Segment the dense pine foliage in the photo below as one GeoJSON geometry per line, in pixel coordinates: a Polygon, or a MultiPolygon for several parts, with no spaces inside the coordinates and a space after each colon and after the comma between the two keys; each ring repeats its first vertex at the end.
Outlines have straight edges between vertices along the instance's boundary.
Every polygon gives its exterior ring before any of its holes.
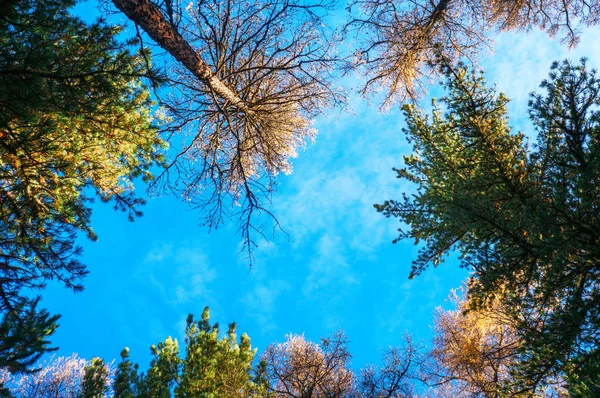
{"type": "Polygon", "coordinates": [[[144,201],[133,194],[133,179],[138,176],[150,179],[149,168],[162,159],[158,151],[163,144],[152,125],[151,104],[140,79],[149,73],[141,58],[132,54],[125,45],[115,39],[120,30],[101,21],[88,25],[69,15],[68,8],[74,4],[68,0],[3,2],[0,20],[0,259],[1,264],[0,309],[2,324],[0,339],[0,364],[16,371],[26,370],[48,347],[47,337],[56,327],[57,317],[51,317],[23,290],[42,289],[51,278],[76,291],[82,289],[81,280],[86,274],[86,267],[79,260],[80,249],[75,240],[80,232],[92,239],[96,237],[90,225],[91,203],[94,197],[113,202],[117,209],[128,212],[130,219],[140,215],[139,207],[144,201]]]}
{"type": "Polygon", "coordinates": [[[505,96],[486,87],[483,76],[464,67],[443,66],[448,93],[434,109],[431,119],[413,106],[405,106],[408,128],[404,131],[414,147],[413,154],[405,158],[406,168],[397,170],[398,176],[416,184],[416,194],[376,205],[377,210],[408,225],[398,239],[410,238],[425,243],[413,263],[412,278],[431,264],[436,265],[452,250],[460,250],[462,265],[474,271],[469,290],[471,308],[483,308],[500,299],[524,341],[520,371],[526,382],[534,382],[548,372],[558,370],[571,374],[597,374],[598,332],[600,325],[598,306],[600,292],[598,268],[600,241],[599,197],[600,175],[599,151],[600,133],[598,106],[600,102],[600,81],[583,59],[579,65],[564,61],[553,65],[548,79],[542,83],[543,93],[533,94],[529,103],[530,115],[538,133],[537,145],[528,150],[522,133],[513,133],[508,123],[505,96]]]}

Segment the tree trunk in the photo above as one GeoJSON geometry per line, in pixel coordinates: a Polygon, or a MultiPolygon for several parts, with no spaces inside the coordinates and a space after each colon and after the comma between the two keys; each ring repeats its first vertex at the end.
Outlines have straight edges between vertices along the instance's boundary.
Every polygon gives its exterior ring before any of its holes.
{"type": "Polygon", "coordinates": [[[249,108],[239,96],[225,85],[222,81],[218,79],[210,68],[200,57],[183,37],[177,32],[175,28],[166,21],[158,8],[148,0],[112,0],[116,7],[120,10],[131,20],[140,26],[157,44],[168,52],[201,81],[220,97],[242,111],[247,112],[249,108]]]}

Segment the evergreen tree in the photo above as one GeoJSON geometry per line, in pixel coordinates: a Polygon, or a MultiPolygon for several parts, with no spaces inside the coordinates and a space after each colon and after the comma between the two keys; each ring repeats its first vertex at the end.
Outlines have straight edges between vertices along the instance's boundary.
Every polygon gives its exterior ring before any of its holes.
{"type": "Polygon", "coordinates": [[[0,363],[16,371],[26,370],[48,347],[47,336],[55,330],[57,319],[38,309],[37,302],[24,296],[23,289],[42,289],[49,278],[61,281],[67,287],[76,291],[83,289],[80,283],[87,271],[78,258],[82,249],[75,244],[75,237],[82,232],[92,239],[96,237],[90,225],[91,210],[89,206],[95,195],[103,201],[113,201],[116,209],[128,212],[130,218],[140,215],[139,207],[144,201],[133,194],[132,179],[138,176],[150,179],[149,168],[161,160],[158,150],[163,144],[152,125],[148,95],[139,79],[150,74],[142,58],[129,52],[127,44],[115,40],[120,30],[101,21],[88,25],[69,14],[68,9],[75,2],[70,0],[14,0],[2,3],[0,15],[0,315],[3,327],[0,344],[0,362],[4,352],[20,350],[10,363],[0,363]]]}
{"type": "Polygon", "coordinates": [[[237,344],[236,323],[230,323],[227,334],[219,340],[219,327],[217,323],[211,327],[209,323],[209,310],[207,306],[202,313],[201,321],[195,322],[192,315],[188,315],[186,331],[186,356],[183,362],[182,373],[179,385],[175,390],[176,396],[187,397],[194,397],[198,396],[209,397],[215,396],[242,397],[249,397],[255,389],[252,380],[252,363],[256,350],[251,349],[250,338],[244,333],[237,344]]]}
{"type": "Polygon", "coordinates": [[[108,390],[108,384],[110,373],[108,368],[101,358],[96,357],[91,360],[89,364],[85,366],[83,378],[81,384],[81,389],[80,398],[102,398],[108,390]]]}
{"type": "Polygon", "coordinates": [[[145,398],[167,398],[171,397],[171,391],[173,387],[178,381],[181,364],[182,361],[179,356],[180,351],[177,340],[167,336],[164,342],[160,342],[156,345],[151,345],[151,351],[154,356],[151,362],[147,374],[142,374],[138,381],[137,390],[138,388],[138,397],[145,398]]]}
{"type": "Polygon", "coordinates": [[[45,309],[37,310],[39,299],[31,300],[23,298],[12,311],[7,312],[0,323],[0,368],[4,368],[14,373],[27,372],[36,369],[32,367],[44,353],[56,350],[49,347],[50,342],[48,338],[58,326],[57,322],[59,315],[51,316],[45,309]]]}
{"type": "Polygon", "coordinates": [[[113,385],[114,394],[116,398],[134,398],[136,394],[138,364],[133,364],[129,358],[129,350],[127,347],[122,350],[121,355],[121,361],[117,368],[113,385]]]}
{"type": "Polygon", "coordinates": [[[202,319],[196,322],[192,315],[188,315],[185,336],[186,347],[185,357],[181,358],[177,340],[170,337],[150,348],[154,357],[147,373],[138,375],[136,366],[131,365],[127,348],[121,353],[122,361],[118,368],[114,385],[115,398],[141,397],[145,398],[166,397],[199,397],[209,398],[265,396],[266,390],[260,374],[253,378],[252,362],[257,351],[251,347],[249,336],[243,334],[237,343],[235,322],[229,325],[228,333],[220,339],[219,324],[210,325],[208,306],[203,310],[202,319]]]}
{"type": "Polygon", "coordinates": [[[553,64],[549,78],[540,85],[547,93],[533,95],[529,105],[531,118],[538,132],[538,145],[529,151],[522,133],[513,134],[508,124],[505,96],[485,87],[483,76],[461,67],[444,66],[448,96],[442,99],[446,112],[435,102],[431,120],[410,104],[404,107],[408,126],[405,131],[414,146],[414,153],[405,158],[406,168],[397,171],[398,176],[416,184],[416,195],[374,206],[385,215],[398,218],[410,228],[402,231],[398,239],[409,238],[425,243],[414,261],[411,277],[418,275],[431,264],[436,265],[454,248],[461,252],[462,265],[474,271],[469,290],[470,308],[484,307],[499,298],[524,339],[521,377],[534,383],[546,374],[558,369],[568,373],[584,368],[568,365],[573,362],[588,363],[599,349],[600,309],[600,156],[600,81],[583,59],[579,66],[566,61],[553,64]]]}
{"type": "Polygon", "coordinates": [[[597,351],[580,361],[576,358],[571,364],[573,369],[568,380],[568,391],[571,397],[576,398],[591,398],[600,396],[600,358],[598,358],[598,351],[597,351]]]}

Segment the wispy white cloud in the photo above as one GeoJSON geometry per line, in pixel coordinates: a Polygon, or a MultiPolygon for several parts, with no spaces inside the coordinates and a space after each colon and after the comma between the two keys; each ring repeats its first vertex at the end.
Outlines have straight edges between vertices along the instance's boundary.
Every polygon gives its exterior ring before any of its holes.
{"type": "Polygon", "coordinates": [[[308,274],[304,282],[302,289],[304,296],[308,298],[321,298],[327,296],[340,295],[340,290],[359,283],[345,255],[346,252],[345,245],[341,237],[328,235],[326,234],[319,239],[317,245],[313,258],[308,264],[308,274]],[[331,293],[331,288],[335,285],[336,290],[331,293]]]}
{"type": "Polygon", "coordinates": [[[527,108],[530,93],[539,90],[539,84],[548,77],[549,70],[552,62],[567,59],[577,62],[583,57],[589,58],[591,67],[600,67],[600,43],[597,39],[600,35],[600,29],[596,27],[584,29],[581,42],[576,48],[570,49],[555,39],[550,39],[545,32],[534,30],[526,34],[522,33],[504,33],[495,37],[494,53],[482,61],[481,65],[486,71],[486,77],[489,84],[496,83],[499,90],[505,93],[512,100],[508,107],[511,118],[518,128],[522,129],[533,137],[531,126],[527,121],[528,117],[527,108]]]}
{"type": "Polygon", "coordinates": [[[278,326],[277,317],[281,307],[280,301],[291,289],[291,283],[286,277],[278,278],[277,274],[285,274],[278,268],[270,270],[265,259],[278,258],[278,243],[261,240],[254,254],[259,259],[252,269],[246,269],[248,263],[240,258],[238,264],[221,265],[215,261],[216,248],[193,242],[181,242],[179,246],[169,243],[157,243],[155,248],[149,251],[140,267],[139,276],[150,283],[165,305],[169,306],[177,316],[177,320],[169,329],[168,334],[181,339],[185,324],[185,320],[188,312],[193,312],[197,319],[205,305],[210,306],[212,319],[221,323],[236,320],[250,319],[264,333],[275,330],[278,326]],[[232,308],[231,303],[236,303],[237,309],[232,308]]]}
{"type": "Polygon", "coordinates": [[[275,280],[261,281],[254,284],[251,288],[240,300],[246,311],[254,320],[259,326],[262,331],[267,332],[275,330],[279,327],[277,318],[275,320],[275,315],[278,303],[282,296],[291,289],[291,285],[286,280],[276,279],[275,280]]]}
{"type": "Polygon", "coordinates": [[[154,248],[149,252],[147,254],[144,260],[145,263],[158,263],[162,262],[167,258],[173,256],[173,245],[170,243],[163,243],[158,246],[154,248]]]}
{"type": "Polygon", "coordinates": [[[385,302],[385,306],[388,310],[377,314],[377,316],[383,329],[389,334],[394,333],[398,334],[410,329],[420,322],[431,317],[433,308],[441,303],[445,297],[450,293],[450,289],[458,286],[448,286],[447,282],[458,284],[456,279],[461,279],[465,277],[465,272],[459,272],[461,278],[447,277],[444,282],[441,270],[429,270],[412,281],[405,278],[393,284],[393,288],[388,290],[388,294],[385,302]]]}
{"type": "Polygon", "coordinates": [[[373,205],[391,197],[397,197],[403,187],[391,169],[402,165],[402,154],[407,152],[409,148],[400,131],[401,116],[397,111],[374,117],[364,105],[356,116],[345,115],[344,117],[320,122],[321,134],[316,145],[308,149],[297,162],[294,174],[284,182],[285,191],[277,194],[275,213],[280,217],[283,228],[288,232],[294,245],[300,244],[306,240],[316,239],[325,234],[342,236],[356,251],[369,252],[382,243],[390,241],[389,237],[393,230],[383,217],[375,212],[373,205]]]}
{"type": "Polygon", "coordinates": [[[211,290],[210,285],[216,280],[217,272],[215,268],[211,266],[209,258],[202,248],[198,246],[182,246],[175,249],[172,243],[160,243],[147,254],[140,268],[139,273],[149,280],[152,285],[157,289],[165,302],[173,304],[183,304],[199,298],[207,298],[211,296],[211,290]]]}

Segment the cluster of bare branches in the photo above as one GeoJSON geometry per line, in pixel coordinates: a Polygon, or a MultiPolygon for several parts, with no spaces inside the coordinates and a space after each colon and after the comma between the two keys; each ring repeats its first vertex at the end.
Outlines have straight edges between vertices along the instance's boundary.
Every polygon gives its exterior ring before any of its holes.
{"type": "Polygon", "coordinates": [[[582,26],[597,24],[600,13],[599,0],[517,0],[356,0],[350,5],[351,19],[345,27],[346,34],[356,33],[360,47],[354,54],[354,62],[348,63],[336,53],[337,35],[324,24],[323,16],[334,6],[329,0],[263,0],[255,2],[231,0],[202,0],[191,2],[183,9],[177,1],[169,0],[153,3],[149,0],[112,0],[114,4],[172,56],[166,63],[171,84],[167,93],[161,96],[161,105],[167,110],[167,134],[172,146],[170,163],[151,188],[156,192],[173,192],[201,211],[206,225],[216,228],[224,218],[237,216],[245,248],[250,256],[254,243],[250,232],[261,230],[252,223],[257,213],[267,214],[277,223],[267,206],[278,174],[291,172],[290,160],[304,144],[314,138],[316,132],[312,126],[313,118],[330,107],[345,103],[344,93],[334,84],[334,70],[340,66],[348,70],[359,68],[368,78],[361,92],[365,95],[376,91],[384,90],[383,108],[396,102],[419,97],[437,72],[436,64],[440,58],[451,62],[465,57],[474,62],[481,49],[491,46],[490,35],[497,31],[544,29],[551,35],[561,34],[568,45],[575,46],[582,26]]]}
{"type": "Polygon", "coordinates": [[[510,366],[518,357],[521,342],[515,328],[511,326],[507,319],[498,308],[499,302],[492,308],[484,310],[465,312],[467,303],[460,301],[457,296],[452,297],[459,308],[453,311],[437,310],[435,322],[435,334],[433,356],[438,362],[444,364],[443,376],[439,376],[442,382],[452,382],[458,390],[466,394],[488,396],[502,395],[504,384],[511,381],[510,366]]]}
{"type": "Polygon", "coordinates": [[[347,347],[348,341],[340,331],[332,338],[323,339],[319,345],[306,340],[303,336],[289,335],[283,343],[271,344],[261,357],[264,375],[271,397],[334,397],[343,398],[402,397],[486,397],[493,398],[509,396],[567,397],[564,378],[557,372],[546,372],[539,378],[528,380],[515,377],[514,371],[523,357],[524,341],[499,300],[495,301],[491,307],[475,310],[469,308],[469,302],[454,292],[450,297],[456,309],[437,309],[434,322],[434,337],[432,347],[427,347],[406,335],[401,345],[385,350],[381,366],[368,366],[355,374],[349,367],[351,356],[347,347]]]}
{"type": "Polygon", "coordinates": [[[251,237],[253,212],[261,211],[271,215],[265,205],[274,187],[274,176],[291,171],[290,159],[296,156],[298,149],[315,136],[312,119],[329,107],[345,103],[345,95],[333,82],[334,67],[340,61],[335,51],[336,35],[323,24],[322,17],[333,4],[319,0],[308,4],[300,0],[272,0],[251,2],[228,0],[203,0],[191,3],[176,18],[168,15],[179,11],[171,2],[161,10],[154,4],[140,0],[114,0],[115,4],[179,62],[170,64],[171,91],[160,100],[168,113],[170,138],[176,154],[152,187],[156,190],[174,192],[192,205],[201,209],[208,227],[217,227],[223,218],[237,214],[246,250],[254,244],[251,237]]]}
{"type": "Polygon", "coordinates": [[[427,353],[425,348],[414,342],[411,336],[407,334],[402,345],[397,347],[391,347],[386,350],[383,357],[383,363],[381,367],[369,366],[361,370],[356,384],[353,397],[412,397],[423,395],[422,390],[427,389],[428,373],[433,366],[432,359],[427,353]]]}
{"type": "Polygon", "coordinates": [[[368,79],[363,89],[363,94],[381,90],[385,92],[383,107],[409,99],[414,99],[423,93],[427,82],[437,73],[433,65],[440,56],[450,60],[465,58],[474,61],[478,53],[491,46],[491,34],[501,31],[543,29],[551,36],[562,35],[562,41],[572,47],[578,43],[582,27],[597,24],[600,20],[600,3],[596,0],[427,0],[355,0],[350,7],[354,14],[346,27],[346,31],[356,33],[361,48],[356,52],[354,65],[366,74],[368,79]]]}
{"type": "Polygon", "coordinates": [[[434,75],[434,69],[427,67],[427,61],[434,61],[440,52],[451,59],[473,56],[482,44],[487,44],[485,21],[479,17],[485,4],[478,2],[472,2],[470,11],[465,13],[463,1],[443,0],[437,2],[414,0],[403,1],[385,0],[356,0],[351,7],[358,9],[359,13],[345,28],[360,35],[361,47],[355,54],[354,64],[364,70],[368,79],[362,90],[363,95],[382,89],[386,92],[382,107],[387,107],[395,102],[417,97],[423,94],[427,81],[434,75]]]}
{"type": "Polygon", "coordinates": [[[570,47],[574,47],[579,42],[582,26],[590,26],[598,24],[600,20],[600,3],[596,0],[553,0],[549,1],[543,0],[490,0],[491,19],[497,24],[497,29],[502,31],[515,30],[529,30],[536,26],[548,32],[551,36],[562,35],[561,41],[570,47]]]}
{"type": "Polygon", "coordinates": [[[347,348],[347,340],[342,332],[337,332],[333,338],[323,338],[320,345],[306,340],[304,336],[294,335],[289,335],[284,343],[277,343],[270,345],[262,356],[262,360],[266,363],[266,374],[268,381],[270,394],[276,397],[293,397],[297,398],[312,397],[346,397],[352,391],[354,375],[348,367],[351,356],[347,348]]]}

